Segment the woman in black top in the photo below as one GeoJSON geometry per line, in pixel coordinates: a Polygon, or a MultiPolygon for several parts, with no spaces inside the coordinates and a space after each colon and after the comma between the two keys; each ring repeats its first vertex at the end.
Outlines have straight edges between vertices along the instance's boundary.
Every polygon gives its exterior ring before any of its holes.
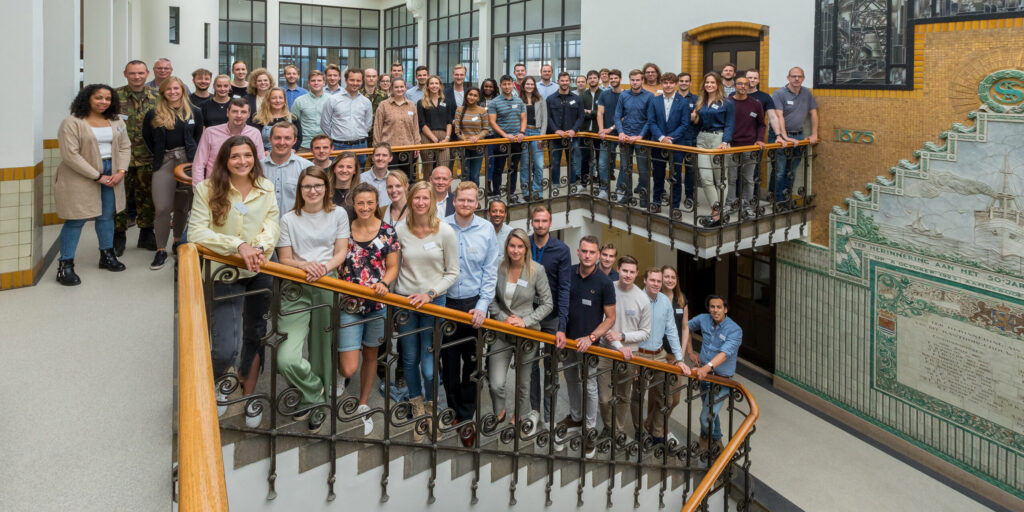
{"type": "Polygon", "coordinates": [[[360,176],[357,156],[352,151],[344,151],[336,157],[331,166],[328,173],[333,182],[333,203],[338,206],[345,208],[349,215],[349,221],[354,219],[353,197],[348,192],[355,189],[360,182],[360,176]]]}
{"type": "Polygon", "coordinates": [[[230,78],[226,75],[218,75],[213,82],[214,95],[207,100],[198,105],[202,116],[204,128],[227,123],[227,112],[231,98],[231,87],[230,78]]]}
{"type": "MultiPolygon", "coordinates": [[[[688,327],[689,318],[687,298],[682,291],[677,272],[674,267],[666,265],[662,267],[663,277],[663,283],[662,292],[672,301],[673,314],[679,336],[680,345],[684,352],[684,356],[690,359],[692,364],[697,364],[696,357],[700,347],[690,348],[693,341],[690,335],[688,327]]],[[[668,355],[672,353],[665,337],[663,344],[668,355]]]]}
{"type": "Polygon", "coordinates": [[[185,184],[185,189],[178,194],[178,184],[174,177],[174,168],[178,165],[192,161],[203,129],[202,115],[199,109],[193,106],[185,94],[185,85],[179,78],[171,76],[160,85],[157,106],[145,115],[143,123],[143,139],[153,156],[152,193],[154,212],[154,228],[157,250],[149,269],[157,270],[163,267],[167,259],[166,245],[171,226],[172,206],[174,217],[174,247],[180,242],[185,226],[191,199],[190,195],[191,187],[185,184]]]}
{"type": "MultiPolygon", "coordinates": [[[[421,143],[427,144],[447,143],[451,140],[453,115],[455,106],[446,104],[441,86],[441,80],[437,75],[428,77],[427,86],[422,99],[417,103],[417,115],[419,122],[421,134],[421,143]]],[[[435,166],[448,166],[449,150],[445,149],[420,150],[423,175],[428,178],[435,166]]]]}

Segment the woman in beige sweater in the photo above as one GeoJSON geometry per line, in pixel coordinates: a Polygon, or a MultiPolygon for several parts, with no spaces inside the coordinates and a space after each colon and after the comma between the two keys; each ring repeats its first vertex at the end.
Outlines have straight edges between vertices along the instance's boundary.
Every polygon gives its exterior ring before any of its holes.
{"type": "Polygon", "coordinates": [[[94,84],[82,89],[72,103],[69,116],[61,123],[58,133],[59,144],[62,161],[55,174],[54,195],[58,217],[65,219],[60,235],[60,258],[58,264],[57,281],[64,286],[78,285],[82,282],[74,270],[74,257],[83,226],[89,220],[94,219],[100,250],[99,268],[117,272],[125,270],[125,266],[117,260],[113,250],[114,212],[124,210],[125,200],[123,180],[130,160],[130,141],[123,121],[119,119],[120,103],[117,95],[108,85],[94,84]]]}

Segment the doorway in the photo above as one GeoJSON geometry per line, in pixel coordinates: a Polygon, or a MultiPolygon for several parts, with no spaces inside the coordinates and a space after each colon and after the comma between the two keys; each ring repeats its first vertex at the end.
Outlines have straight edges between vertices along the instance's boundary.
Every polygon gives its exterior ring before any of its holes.
{"type": "Polygon", "coordinates": [[[738,74],[749,69],[757,69],[760,61],[760,41],[755,37],[729,36],[710,40],[703,44],[704,55],[703,62],[703,74],[712,71],[720,72],[723,66],[728,63],[735,63],[738,74]]]}

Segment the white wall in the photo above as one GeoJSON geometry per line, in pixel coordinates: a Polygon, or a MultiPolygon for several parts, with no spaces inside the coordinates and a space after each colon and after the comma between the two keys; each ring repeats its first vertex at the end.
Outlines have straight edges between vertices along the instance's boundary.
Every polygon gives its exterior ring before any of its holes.
{"type": "Polygon", "coordinates": [[[43,139],[54,139],[60,122],[67,116],[70,103],[78,91],[78,67],[80,32],[80,0],[43,0],[46,15],[43,48],[45,62],[43,87],[45,100],[43,106],[42,119],[43,139]]]}
{"type": "Polygon", "coordinates": [[[201,67],[215,71],[217,65],[218,31],[218,10],[219,2],[215,0],[147,0],[135,3],[140,11],[141,29],[145,36],[141,38],[141,51],[137,58],[145,61],[151,70],[157,58],[169,58],[174,68],[174,75],[179,77],[187,84],[191,84],[191,72],[201,67]],[[179,44],[170,44],[169,39],[169,9],[172,5],[180,8],[179,44]],[[204,58],[204,23],[210,23],[211,27],[210,58],[204,58]]]}
{"type": "Polygon", "coordinates": [[[18,2],[5,3],[0,21],[0,33],[10,44],[0,59],[4,69],[17,73],[20,78],[0,81],[0,96],[14,100],[7,103],[8,116],[16,122],[6,123],[4,128],[0,129],[0,167],[22,167],[34,165],[42,161],[43,64],[43,0],[26,0],[18,2]]]}
{"type": "Polygon", "coordinates": [[[727,21],[750,22],[768,26],[770,54],[768,76],[762,70],[762,81],[773,87],[783,86],[789,67],[801,66],[808,71],[806,85],[812,86],[813,50],[813,35],[815,4],[812,0],[783,0],[779,2],[754,2],[747,0],[719,0],[712,2],[689,0],[666,1],[662,0],[587,0],[583,2],[582,21],[582,69],[618,68],[625,73],[649,61],[657,63],[662,69],[678,71],[681,61],[682,33],[706,24],[727,21]]]}

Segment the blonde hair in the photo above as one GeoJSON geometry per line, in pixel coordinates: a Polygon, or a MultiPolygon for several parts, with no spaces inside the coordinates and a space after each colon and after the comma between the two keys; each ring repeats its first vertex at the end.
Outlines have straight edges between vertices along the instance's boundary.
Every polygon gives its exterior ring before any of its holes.
{"type": "Polygon", "coordinates": [[[324,194],[321,200],[323,210],[330,213],[335,207],[333,200],[333,194],[334,190],[333,183],[328,174],[323,168],[316,166],[309,166],[300,172],[298,177],[295,204],[293,210],[297,216],[302,216],[302,210],[306,203],[302,193],[302,182],[307,177],[311,177],[322,181],[324,185],[324,194]]]}
{"type": "MultiPolygon", "coordinates": [[[[393,178],[397,180],[405,191],[406,197],[406,208],[407,210],[408,198],[408,193],[409,181],[407,176],[403,171],[397,170],[390,170],[386,176],[385,183],[387,183],[387,180],[393,178]]],[[[379,210],[382,216],[386,214],[391,205],[379,206],[379,210]]]]}
{"type": "Polygon", "coordinates": [[[187,90],[183,81],[179,78],[175,76],[171,76],[160,85],[159,90],[157,104],[154,110],[154,115],[152,123],[154,128],[158,128],[173,129],[177,121],[185,122],[189,120],[193,119],[192,106],[187,94],[187,90]],[[176,108],[171,106],[165,98],[164,94],[171,84],[177,82],[181,88],[182,96],[180,100],[180,105],[176,108]]]}
{"type": "Polygon", "coordinates": [[[437,80],[439,84],[443,84],[439,76],[435,75],[428,76],[427,83],[427,88],[423,91],[423,95],[421,102],[424,108],[428,110],[433,108],[443,101],[443,90],[439,89],[438,93],[435,95],[431,92],[429,86],[431,80],[437,80]]]}
{"type": "MultiPolygon", "coordinates": [[[[426,216],[426,224],[429,228],[431,233],[435,234],[439,231],[440,221],[437,217],[436,212],[436,196],[430,184],[426,181],[417,181],[410,189],[407,196],[407,201],[411,202],[413,197],[422,190],[426,190],[429,195],[429,203],[428,208],[424,215],[426,216]]],[[[421,221],[418,217],[414,209],[408,208],[406,224],[411,227],[417,227],[421,221]]]]}
{"type": "Polygon", "coordinates": [[[248,83],[247,90],[248,94],[254,96],[258,96],[258,89],[256,83],[257,78],[262,75],[266,75],[272,87],[271,90],[273,90],[274,79],[266,68],[258,68],[250,73],[247,78],[248,83]]]}
{"type": "Polygon", "coordinates": [[[294,121],[296,116],[290,112],[287,103],[287,97],[283,89],[276,87],[272,87],[269,91],[266,98],[261,103],[253,119],[257,123],[263,125],[268,125],[275,119],[282,117],[290,121],[294,121]],[[274,116],[269,100],[270,98],[277,90],[286,98],[283,106],[284,116],[274,116]]]}
{"type": "Polygon", "coordinates": [[[717,104],[722,104],[725,99],[721,76],[715,72],[709,72],[704,75],[701,85],[698,102],[695,108],[699,111],[704,105],[717,104]],[[711,98],[707,98],[707,92],[704,86],[704,82],[706,82],[708,77],[713,77],[717,85],[717,89],[711,98]]]}
{"type": "MultiPolygon", "coordinates": [[[[510,241],[514,238],[519,239],[528,250],[532,246],[525,229],[517,228],[511,231],[506,239],[503,251],[503,258],[499,268],[499,273],[503,272],[507,273],[511,265],[510,259],[508,255],[508,248],[510,241]]],[[[527,279],[532,279],[535,271],[534,267],[535,263],[531,258],[524,254],[523,272],[527,279]]]]}

